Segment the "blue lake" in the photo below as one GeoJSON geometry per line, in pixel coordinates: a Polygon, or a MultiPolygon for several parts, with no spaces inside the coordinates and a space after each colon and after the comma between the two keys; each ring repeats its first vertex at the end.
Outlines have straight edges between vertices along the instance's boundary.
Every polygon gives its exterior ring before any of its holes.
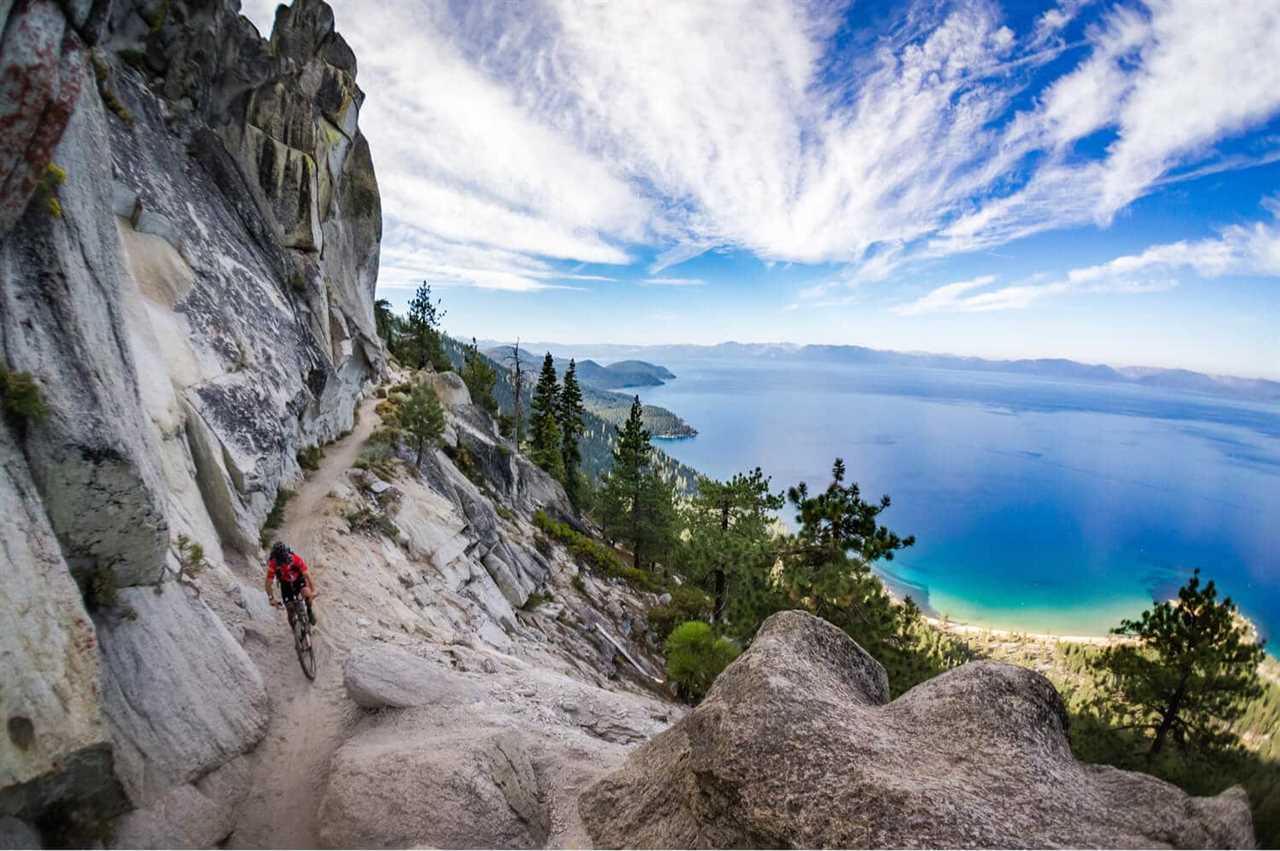
{"type": "Polygon", "coordinates": [[[890,493],[894,505],[881,517],[899,534],[915,534],[918,543],[881,568],[886,580],[940,616],[987,626],[1064,634],[1101,634],[1157,599],[1169,598],[1195,567],[1217,582],[1270,637],[1280,636],[1280,408],[1117,384],[1070,382],[998,373],[792,362],[701,360],[663,363],[679,376],[665,386],[641,390],[642,401],[669,407],[700,430],[697,438],[658,441],[672,456],[715,478],[761,465],[778,490],[803,480],[813,488],[826,487],[833,458],[840,456],[869,499],[890,493]]]}

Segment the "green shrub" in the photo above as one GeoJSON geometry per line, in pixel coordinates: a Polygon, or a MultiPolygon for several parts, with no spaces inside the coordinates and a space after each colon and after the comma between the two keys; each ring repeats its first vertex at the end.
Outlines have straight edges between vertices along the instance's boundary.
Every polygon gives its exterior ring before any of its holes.
{"type": "Polygon", "coordinates": [[[317,445],[303,448],[297,452],[297,460],[300,466],[308,472],[318,470],[324,455],[323,449],[317,445]]]}
{"type": "Polygon", "coordinates": [[[661,576],[646,570],[628,566],[624,566],[618,575],[637,589],[651,593],[660,594],[666,590],[666,584],[661,576]]]}
{"type": "Polygon", "coordinates": [[[380,443],[371,443],[361,450],[353,464],[355,468],[368,471],[384,479],[392,479],[396,473],[395,463],[397,459],[390,446],[380,443]]]}
{"type": "Polygon", "coordinates": [[[289,500],[294,496],[294,492],[287,488],[281,487],[278,491],[274,504],[268,515],[260,532],[260,544],[265,549],[269,549],[272,543],[272,537],[283,523],[285,508],[289,500]]]}
{"type": "Polygon", "coordinates": [[[142,71],[146,71],[146,51],[134,48],[126,48],[117,51],[117,55],[123,63],[137,70],[142,71]]]}
{"type": "Polygon", "coordinates": [[[453,446],[445,443],[441,448],[459,470],[470,481],[478,486],[486,487],[474,456],[466,446],[461,445],[453,446]]]}
{"type": "Polygon", "coordinates": [[[393,396],[389,396],[380,400],[375,406],[375,412],[385,424],[394,426],[399,420],[401,403],[393,396]]]}
{"type": "Polygon", "coordinates": [[[176,548],[180,567],[176,579],[181,581],[193,579],[210,566],[205,557],[202,545],[193,541],[184,534],[180,534],[176,540],[176,548]]]}
{"type": "Polygon", "coordinates": [[[499,517],[509,522],[515,522],[516,516],[507,506],[500,503],[495,503],[495,511],[499,517]]]}
{"type": "Polygon", "coordinates": [[[391,519],[382,513],[366,507],[362,507],[346,512],[345,518],[348,523],[349,531],[354,534],[364,534],[372,536],[380,534],[394,541],[399,540],[399,530],[391,519]]]}
{"type": "Polygon", "coordinates": [[[31,374],[27,372],[15,373],[0,366],[0,402],[5,413],[21,421],[39,420],[48,415],[48,408],[45,402],[42,391],[31,374]]]}
{"type": "Polygon", "coordinates": [[[114,612],[131,621],[138,617],[137,612],[132,606],[122,605],[120,600],[118,580],[114,572],[107,568],[95,569],[82,586],[82,597],[88,612],[114,612]]]}
{"type": "Polygon", "coordinates": [[[150,31],[155,32],[162,28],[168,18],[170,7],[170,0],[161,0],[149,11],[142,15],[150,31]]]}
{"type": "Polygon", "coordinates": [[[713,604],[711,597],[699,589],[688,585],[683,585],[670,588],[671,603],[654,606],[647,611],[647,618],[651,632],[660,637],[668,636],[678,625],[686,622],[704,620],[710,617],[713,604]]]}
{"type": "Polygon", "coordinates": [[[532,611],[545,604],[553,600],[549,593],[535,592],[528,599],[521,608],[526,611],[532,611]]]}
{"type": "Polygon", "coordinates": [[[715,679],[741,652],[737,645],[725,638],[716,636],[711,626],[703,621],[691,621],[682,624],[674,629],[667,638],[665,643],[667,658],[666,669],[669,680],[675,685],[681,698],[696,704],[706,695],[715,679]]]}
{"type": "Polygon", "coordinates": [[[627,568],[618,553],[611,548],[580,533],[564,523],[553,520],[542,509],[535,513],[533,520],[536,527],[549,537],[563,544],[577,560],[611,577],[623,577],[627,568]]]}

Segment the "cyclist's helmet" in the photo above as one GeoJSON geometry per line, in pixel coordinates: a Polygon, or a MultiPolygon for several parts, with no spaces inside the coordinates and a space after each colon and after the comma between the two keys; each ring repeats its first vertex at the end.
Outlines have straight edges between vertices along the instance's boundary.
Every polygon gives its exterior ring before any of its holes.
{"type": "Polygon", "coordinates": [[[271,549],[270,559],[278,565],[286,565],[291,561],[292,553],[289,547],[284,542],[275,542],[271,549]]]}

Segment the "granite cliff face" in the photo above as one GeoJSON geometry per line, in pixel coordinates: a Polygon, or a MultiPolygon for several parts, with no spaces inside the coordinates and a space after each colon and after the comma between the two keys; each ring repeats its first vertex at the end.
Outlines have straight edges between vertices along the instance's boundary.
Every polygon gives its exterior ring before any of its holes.
{"type": "Polygon", "coordinates": [[[358,397],[384,369],[385,358],[371,321],[382,219],[369,149],[356,124],[363,95],[355,84],[356,63],[323,1],[301,0],[280,11],[271,40],[264,40],[230,1],[8,0],[0,4],[0,363],[9,373],[31,373],[49,409],[38,421],[10,413],[0,425],[0,658],[4,662],[0,706],[9,731],[0,741],[0,815],[63,821],[83,801],[97,801],[99,812],[146,805],[171,788],[205,777],[255,745],[266,729],[268,700],[261,676],[219,614],[260,584],[258,530],[284,484],[299,478],[296,451],[350,430],[358,397]],[[212,567],[201,596],[173,578],[181,567],[180,534],[201,544],[212,567]]]}

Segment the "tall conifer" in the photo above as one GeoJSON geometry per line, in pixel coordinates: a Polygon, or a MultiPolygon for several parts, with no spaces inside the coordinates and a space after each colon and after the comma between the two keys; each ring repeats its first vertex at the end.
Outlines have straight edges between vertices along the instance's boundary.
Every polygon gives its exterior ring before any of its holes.
{"type": "Polygon", "coordinates": [[[581,479],[580,467],[582,459],[579,440],[584,430],[584,416],[585,410],[581,388],[576,378],[576,363],[572,358],[563,378],[563,384],[559,395],[558,417],[561,433],[565,488],[571,502],[576,508],[579,504],[581,479]]]}
{"type": "Polygon", "coordinates": [[[559,422],[559,390],[553,359],[549,351],[545,357],[531,406],[532,428],[530,456],[535,463],[562,483],[565,479],[562,438],[559,422]]]}

